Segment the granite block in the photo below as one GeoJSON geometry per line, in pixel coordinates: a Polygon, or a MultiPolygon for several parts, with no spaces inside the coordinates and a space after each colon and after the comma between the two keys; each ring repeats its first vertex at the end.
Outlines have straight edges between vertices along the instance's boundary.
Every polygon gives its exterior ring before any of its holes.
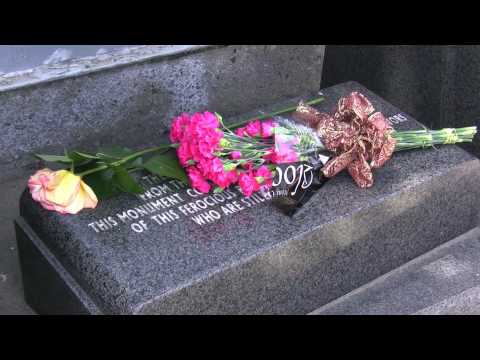
{"type": "MultiPolygon", "coordinates": [[[[433,45],[394,45],[360,46],[333,45],[326,48],[322,86],[328,86],[349,80],[356,80],[410,114],[427,126],[433,128],[449,127],[480,126],[480,104],[479,100],[480,86],[480,45],[448,45],[443,46],[433,45]]],[[[473,143],[459,145],[479,158],[480,155],[480,140],[478,137],[473,143]]]]}
{"type": "MultiPolygon", "coordinates": [[[[159,184],[149,178],[144,179],[148,192],[141,198],[126,194],[101,203],[94,211],[86,210],[76,216],[64,216],[41,209],[25,191],[21,199],[20,214],[53,256],[104,314],[306,314],[478,225],[480,198],[478,179],[480,172],[480,161],[455,145],[432,149],[397,153],[389,163],[375,172],[375,185],[369,189],[359,189],[347,174],[343,173],[326,183],[294,217],[287,217],[267,199],[260,197],[245,199],[234,189],[219,196],[210,195],[207,201],[213,205],[202,211],[202,200],[195,207],[185,205],[204,199],[187,188],[176,189],[177,182],[159,184]],[[204,224],[197,223],[202,215],[204,224]]],[[[324,111],[331,111],[340,97],[356,90],[365,94],[379,111],[388,116],[396,129],[411,129],[421,127],[413,118],[385,101],[356,82],[348,82],[322,90],[327,99],[316,107],[324,111]]]]}
{"type": "MultiPolygon", "coordinates": [[[[131,54],[110,57],[107,64],[93,72],[86,71],[84,62],[77,64],[83,72],[63,78],[55,72],[54,80],[16,88],[0,89],[0,125],[2,132],[0,139],[0,182],[21,176],[38,166],[38,161],[31,156],[33,152],[63,152],[64,148],[79,147],[89,149],[121,143],[131,147],[152,145],[168,130],[173,116],[186,112],[214,109],[225,117],[239,115],[247,111],[307,92],[319,90],[323,61],[324,46],[233,45],[229,46],[193,46],[193,51],[184,46],[181,52],[170,52],[154,56],[141,53],[142,61],[132,59],[131,54]]],[[[74,66],[59,69],[69,74],[76,71],[74,66]]],[[[99,55],[90,66],[97,66],[103,55],[99,55]]]]}
{"type": "Polygon", "coordinates": [[[352,46],[340,45],[338,46],[328,46],[325,55],[324,73],[322,78],[323,86],[330,86],[344,81],[353,80],[357,81],[384,98],[389,99],[389,102],[410,114],[427,126],[431,127],[434,120],[440,118],[443,110],[441,104],[441,93],[444,79],[443,74],[444,69],[443,56],[445,46],[414,46],[400,45],[352,46]]]}
{"type": "Polygon", "coordinates": [[[69,314],[73,315],[94,314],[99,314],[101,313],[97,307],[70,276],[68,272],[57,262],[55,258],[43,244],[29,226],[23,219],[20,218],[15,220],[15,229],[19,251],[21,254],[20,259],[22,270],[22,276],[24,287],[24,295],[27,303],[36,309],[37,313],[44,314],[69,314]]]}

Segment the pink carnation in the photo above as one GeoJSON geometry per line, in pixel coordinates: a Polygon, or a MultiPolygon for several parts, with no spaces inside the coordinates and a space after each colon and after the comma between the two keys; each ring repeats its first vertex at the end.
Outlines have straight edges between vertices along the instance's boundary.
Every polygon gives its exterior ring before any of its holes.
{"type": "MultiPolygon", "coordinates": [[[[220,127],[220,122],[215,114],[208,112],[196,113],[191,116],[184,114],[173,121],[171,129],[170,138],[172,142],[178,142],[177,154],[180,164],[185,167],[192,187],[200,192],[208,193],[213,184],[223,189],[238,183],[243,193],[248,197],[261,188],[268,188],[272,186],[272,173],[266,166],[262,166],[255,171],[253,162],[248,162],[241,165],[244,170],[239,171],[235,169],[225,171],[223,160],[227,160],[226,156],[217,155],[224,134],[220,127]]],[[[238,128],[235,132],[237,136],[261,137],[265,138],[273,136],[273,128],[277,125],[271,119],[264,122],[257,120],[250,122],[244,127],[238,128]]],[[[297,154],[293,150],[292,142],[281,140],[285,142],[279,149],[274,149],[263,158],[271,160],[291,160],[297,154]]],[[[228,155],[232,159],[237,160],[242,159],[242,151],[233,151],[228,155]]]]}
{"type": "Polygon", "coordinates": [[[252,194],[260,189],[260,186],[253,175],[249,173],[242,172],[239,177],[239,185],[241,189],[243,194],[246,196],[251,196],[252,194]]]}
{"type": "Polygon", "coordinates": [[[203,136],[205,140],[201,141],[198,142],[198,149],[202,157],[207,158],[214,158],[214,153],[217,148],[218,142],[214,138],[206,136],[203,136]]]}
{"type": "Polygon", "coordinates": [[[263,160],[264,159],[270,162],[275,163],[275,150],[274,148],[270,148],[267,153],[263,156],[263,160]]]}
{"type": "Polygon", "coordinates": [[[188,115],[184,113],[180,116],[174,119],[171,126],[170,137],[171,142],[173,143],[177,143],[183,140],[184,138],[185,132],[185,128],[189,126],[190,122],[190,119],[188,115]]]}
{"type": "Polygon", "coordinates": [[[262,128],[261,122],[258,120],[254,120],[256,121],[249,122],[246,127],[245,130],[248,135],[252,137],[256,136],[260,136],[262,128]]]}
{"type": "Polygon", "coordinates": [[[187,162],[192,159],[192,155],[189,144],[186,142],[181,142],[179,147],[177,149],[177,154],[180,164],[184,167],[188,166],[187,162]]]}
{"type": "Polygon", "coordinates": [[[221,188],[225,188],[231,185],[236,179],[232,175],[236,171],[225,172],[223,162],[218,158],[214,158],[211,162],[210,173],[208,178],[221,188]]]}
{"type": "Polygon", "coordinates": [[[232,170],[228,172],[223,172],[215,173],[212,178],[212,181],[217,185],[223,189],[224,189],[233,184],[237,181],[238,178],[236,170],[232,170]]]}
{"type": "Polygon", "coordinates": [[[203,157],[210,158],[214,157],[214,152],[218,149],[219,143],[223,136],[223,132],[213,125],[218,124],[218,120],[214,119],[206,120],[207,118],[204,117],[201,123],[197,123],[193,130],[191,141],[195,141],[198,142],[198,147],[199,151],[203,157]]]}
{"type": "Polygon", "coordinates": [[[193,160],[197,161],[195,162],[200,162],[203,158],[197,143],[193,141],[189,142],[186,142],[188,145],[190,152],[192,155],[193,160]]]}
{"type": "Polygon", "coordinates": [[[218,128],[220,125],[220,123],[216,115],[212,113],[207,111],[202,114],[203,116],[203,125],[207,127],[212,129],[214,128],[218,128]]]}
{"type": "Polygon", "coordinates": [[[210,172],[213,173],[223,173],[224,171],[224,167],[222,162],[219,158],[215,157],[212,161],[211,164],[211,168],[210,172]]]}
{"type": "Polygon", "coordinates": [[[211,159],[207,158],[202,158],[196,166],[199,171],[204,178],[212,180],[215,174],[224,172],[223,163],[219,158],[215,157],[211,159]]]}
{"type": "Polygon", "coordinates": [[[217,116],[209,112],[195,113],[190,117],[186,114],[176,118],[173,122],[170,134],[170,139],[174,142],[180,142],[180,146],[177,150],[177,154],[181,163],[184,167],[189,165],[187,160],[193,160],[198,163],[204,158],[211,159],[215,157],[214,152],[218,149],[219,143],[223,136],[223,132],[219,128],[220,124],[217,116]]]}
{"type": "Polygon", "coordinates": [[[272,119],[268,119],[270,120],[263,121],[261,125],[262,127],[262,132],[261,130],[262,136],[263,138],[267,138],[272,136],[273,134],[273,130],[277,125],[272,119]]]}
{"type": "Polygon", "coordinates": [[[210,159],[207,159],[201,158],[197,164],[196,165],[197,170],[200,172],[203,177],[208,178],[208,177],[210,173],[211,162],[210,159]]]}
{"type": "Polygon", "coordinates": [[[291,163],[299,161],[299,157],[297,153],[289,148],[288,150],[284,150],[280,149],[280,151],[276,151],[275,153],[272,157],[272,162],[276,164],[289,163],[291,163]]]}
{"type": "Polygon", "coordinates": [[[295,137],[279,135],[274,137],[276,143],[274,149],[274,154],[271,158],[272,162],[276,164],[298,162],[299,158],[298,154],[295,149],[294,146],[298,144],[298,139],[295,137]]]}
{"type": "Polygon", "coordinates": [[[227,171],[227,176],[229,179],[229,180],[231,183],[232,184],[236,183],[238,181],[239,177],[238,171],[235,169],[228,172],[227,171]]]}
{"type": "Polygon", "coordinates": [[[190,121],[189,134],[190,138],[196,139],[200,139],[207,133],[215,132],[217,128],[219,128],[220,123],[215,115],[206,111],[205,113],[196,113],[191,117],[190,121]]]}
{"type": "Polygon", "coordinates": [[[242,137],[246,136],[246,132],[244,127],[240,127],[235,130],[235,134],[240,137],[242,137]]]}
{"type": "Polygon", "coordinates": [[[226,173],[218,173],[217,175],[216,173],[212,179],[212,180],[217,186],[223,189],[228,188],[226,187],[230,186],[230,181],[228,178],[226,173]]]}
{"type": "Polygon", "coordinates": [[[208,183],[196,167],[192,166],[187,168],[187,171],[190,182],[193,188],[203,193],[208,193],[210,190],[210,186],[208,183]]]}
{"type": "Polygon", "coordinates": [[[271,171],[269,170],[267,166],[263,165],[259,167],[259,168],[255,173],[255,177],[260,177],[260,184],[268,189],[271,188],[273,181],[273,175],[271,171]]]}
{"type": "Polygon", "coordinates": [[[238,160],[236,159],[241,159],[242,157],[242,155],[240,151],[234,151],[230,154],[231,158],[231,159],[238,160]]]}
{"type": "Polygon", "coordinates": [[[248,171],[252,170],[253,168],[253,163],[250,161],[244,163],[240,166],[248,171]]]}

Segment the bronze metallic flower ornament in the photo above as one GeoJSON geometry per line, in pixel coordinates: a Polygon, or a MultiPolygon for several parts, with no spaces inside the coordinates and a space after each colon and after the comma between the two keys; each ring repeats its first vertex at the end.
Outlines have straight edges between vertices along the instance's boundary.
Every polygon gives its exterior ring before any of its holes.
{"type": "Polygon", "coordinates": [[[329,114],[320,112],[310,106],[300,103],[294,115],[305,122],[310,126],[315,128],[325,147],[336,155],[321,169],[325,176],[332,177],[346,168],[359,187],[366,188],[373,186],[373,176],[372,169],[382,167],[391,157],[395,149],[396,141],[391,135],[393,129],[382,113],[376,112],[373,106],[365,96],[357,92],[353,92],[349,96],[341,98],[338,103],[337,109],[333,116],[329,114]]]}

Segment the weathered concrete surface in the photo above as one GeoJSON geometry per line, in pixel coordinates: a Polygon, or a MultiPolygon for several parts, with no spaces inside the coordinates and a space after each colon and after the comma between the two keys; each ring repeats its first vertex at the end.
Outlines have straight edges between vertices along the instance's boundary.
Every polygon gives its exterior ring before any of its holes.
{"type": "Polygon", "coordinates": [[[0,74],[0,91],[2,92],[23,87],[87,74],[124,65],[129,65],[159,58],[163,58],[171,56],[184,56],[199,50],[216,47],[211,45],[143,45],[139,46],[127,47],[108,50],[104,48],[100,48],[98,52],[94,55],[79,57],[74,57],[72,49],[64,48],[59,48],[41,63],[34,67],[22,70],[6,72],[0,74]]]}
{"type": "Polygon", "coordinates": [[[134,147],[151,145],[157,141],[159,135],[166,132],[174,116],[185,111],[190,112],[208,109],[218,112],[227,117],[243,113],[299,94],[318,90],[320,86],[324,48],[320,45],[298,46],[257,45],[253,46],[239,46],[202,47],[192,52],[170,54],[130,65],[118,67],[31,86],[0,92],[0,126],[2,130],[0,141],[0,182],[29,173],[40,165],[32,158],[31,153],[51,151],[62,152],[64,147],[95,148],[101,144],[105,146],[115,143],[134,147]]]}
{"type": "Polygon", "coordinates": [[[77,58],[107,53],[112,50],[125,49],[126,45],[0,45],[0,73],[7,73],[29,69],[45,63],[51,63],[58,60],[77,58]]]}
{"type": "Polygon", "coordinates": [[[472,230],[379,278],[316,310],[312,314],[318,315],[339,314],[404,314],[429,315],[480,314],[480,227],[472,230]]]}

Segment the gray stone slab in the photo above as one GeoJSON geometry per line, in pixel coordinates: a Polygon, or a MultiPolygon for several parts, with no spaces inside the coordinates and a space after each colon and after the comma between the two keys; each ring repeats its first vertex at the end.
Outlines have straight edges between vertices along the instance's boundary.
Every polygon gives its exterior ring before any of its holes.
{"type": "Polygon", "coordinates": [[[379,95],[389,100],[389,102],[415,117],[419,121],[430,127],[433,125],[434,120],[441,118],[444,110],[441,101],[441,93],[444,86],[444,65],[443,58],[444,46],[424,46],[378,45],[374,46],[346,45],[328,46],[326,52],[323,78],[324,86],[330,86],[345,81],[354,80],[359,82],[379,95]]]}
{"type": "MultiPolygon", "coordinates": [[[[480,161],[456,146],[446,146],[441,148],[399,153],[384,167],[375,172],[375,186],[366,190],[359,189],[347,175],[342,174],[329,181],[294,218],[287,217],[267,201],[250,206],[235,192],[229,202],[236,201],[244,209],[232,215],[223,215],[216,221],[201,226],[192,221],[192,215],[183,215],[178,206],[195,201],[185,190],[179,191],[182,203],[124,223],[116,217],[117,225],[106,231],[95,232],[92,223],[140,206],[146,202],[128,194],[100,203],[95,211],[85,211],[77,216],[64,216],[43,210],[25,193],[21,200],[21,215],[53,255],[104,313],[145,314],[273,314],[306,314],[476,226],[479,222],[480,196],[478,181],[480,161]],[[173,209],[180,219],[164,223],[150,218],[173,209]],[[131,222],[145,220],[149,229],[139,234],[130,228],[131,222]]],[[[365,93],[377,109],[392,118],[397,129],[416,128],[420,126],[415,120],[355,82],[351,82],[324,89],[326,100],[317,107],[322,110],[332,111],[339,98],[355,90],[365,93]]],[[[219,206],[210,209],[222,212],[219,206]]]]}
{"type": "Polygon", "coordinates": [[[0,125],[2,132],[0,139],[0,182],[20,176],[38,166],[38,162],[32,157],[32,152],[62,151],[66,147],[96,148],[100,144],[122,143],[128,146],[143,146],[153,144],[168,130],[172,117],[185,111],[190,112],[209,108],[214,109],[226,116],[234,116],[302,93],[319,90],[322,70],[324,45],[296,46],[258,45],[238,46],[227,46],[195,47],[189,50],[163,49],[160,55],[142,48],[141,61],[130,54],[109,55],[105,61],[99,56],[89,63],[94,72],[85,69],[86,64],[76,60],[77,68],[60,64],[50,77],[68,77],[0,92],[0,125]],[[76,70],[82,76],[71,76],[76,70]],[[97,67],[109,68],[100,71],[97,67]]]}
{"type": "Polygon", "coordinates": [[[478,227],[458,237],[389,273],[318,309],[311,314],[318,315],[329,315],[333,314],[350,315],[354,314],[361,315],[391,314],[404,315],[408,314],[421,315],[431,315],[480,314],[480,229],[478,227]]]}

